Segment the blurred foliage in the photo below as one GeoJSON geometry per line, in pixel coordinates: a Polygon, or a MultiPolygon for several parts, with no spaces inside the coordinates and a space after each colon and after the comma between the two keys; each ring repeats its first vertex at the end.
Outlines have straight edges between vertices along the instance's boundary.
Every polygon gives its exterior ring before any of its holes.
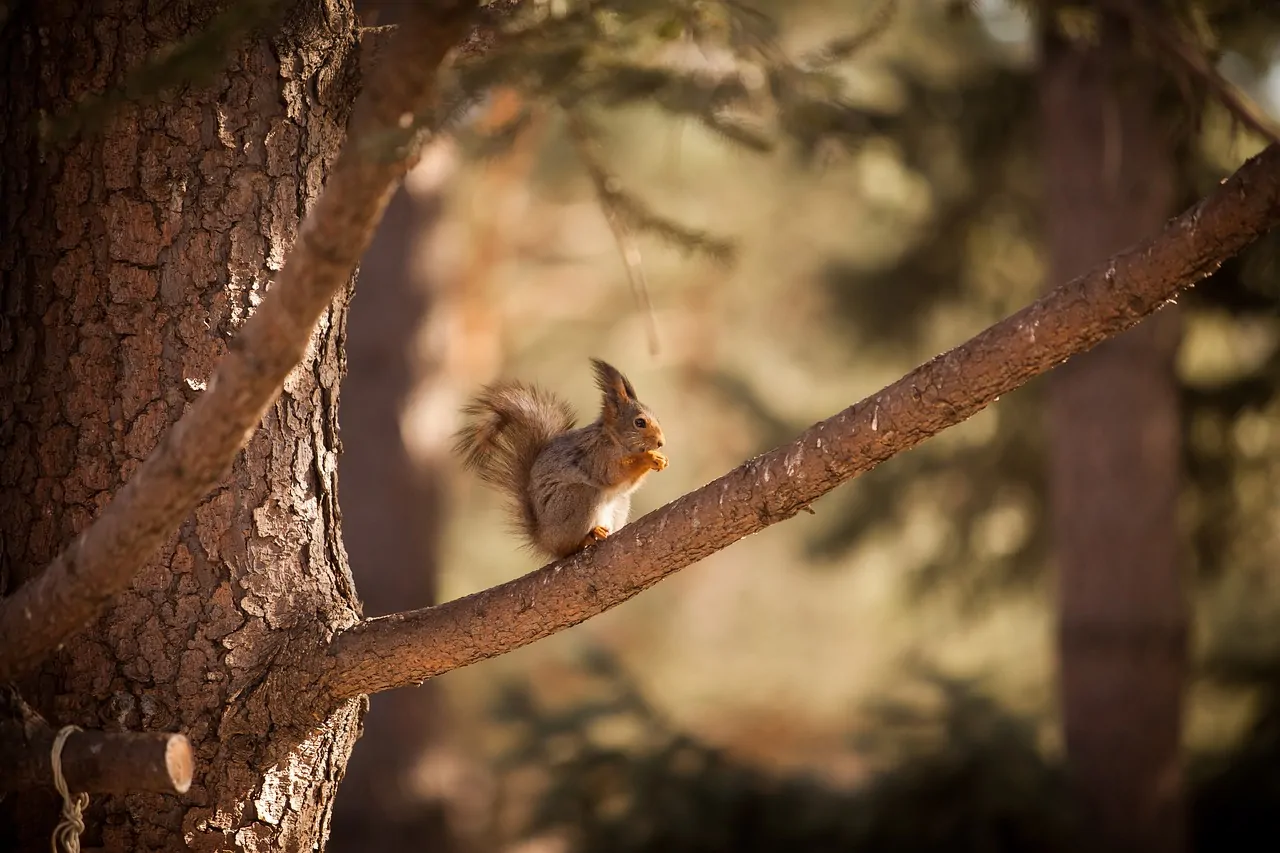
{"type": "Polygon", "coordinates": [[[1280,849],[1280,824],[1274,819],[1280,808],[1280,694],[1280,667],[1272,673],[1272,689],[1268,690],[1262,713],[1241,743],[1228,754],[1203,759],[1194,766],[1191,775],[1193,797],[1191,802],[1192,844],[1197,853],[1280,849]]]}
{"type": "MultiPolygon", "coordinates": [[[[536,5],[513,25],[501,49],[460,69],[458,88],[471,94],[501,83],[525,93],[530,110],[543,101],[585,116],[638,105],[701,124],[733,147],[768,154],[786,143],[804,167],[820,168],[833,147],[873,162],[887,160],[928,189],[927,213],[903,220],[900,249],[880,261],[832,256],[821,277],[833,325],[845,329],[860,351],[914,352],[919,360],[936,353],[940,340],[955,341],[1034,299],[1042,285],[1036,82],[1033,62],[993,41],[979,3],[899,2],[874,5],[848,18],[847,31],[794,59],[782,48],[777,4],[690,3],[670,0],[563,3],[558,14],[536,5]],[[880,50],[874,65],[892,80],[892,98],[860,96],[842,65],[871,49],[880,50]],[[928,52],[898,49],[906,29],[929,41],[928,52]]],[[[808,556],[831,562],[859,544],[867,531],[897,524],[931,500],[945,532],[937,537],[944,544],[910,569],[916,591],[945,590],[972,610],[1013,588],[1029,588],[1041,579],[1048,560],[1044,518],[1041,426],[1036,383],[1002,401],[993,436],[959,454],[944,443],[930,443],[859,480],[858,487],[832,500],[839,505],[808,545],[808,556]]],[[[1280,386],[1280,348],[1271,345],[1270,355],[1229,376],[1198,378],[1196,364],[1183,365],[1189,506],[1197,576],[1213,580],[1238,556],[1242,533],[1260,526],[1240,502],[1238,485],[1259,471],[1265,447],[1244,454],[1228,436],[1238,422],[1267,412],[1280,386]]],[[[1231,172],[1232,122],[1196,81],[1170,61],[1165,107],[1178,116],[1183,196],[1188,205],[1231,172]]],[[[1279,338],[1275,239],[1267,239],[1228,265],[1184,301],[1189,329],[1216,312],[1251,325],[1257,338],[1279,338]]],[[[1278,12],[1233,2],[1176,4],[1180,29],[1210,54],[1239,56],[1258,82],[1280,29],[1278,12]]],[[[728,238],[675,223],[636,196],[608,167],[605,143],[585,162],[600,203],[638,231],[653,233],[682,248],[728,258],[728,238]]],[[[756,423],[764,450],[803,427],[734,371],[701,365],[695,374],[756,423]]],[[[472,142],[474,152],[499,153],[528,119],[527,109],[508,126],[472,142]]],[[[607,137],[608,121],[583,121],[594,144],[607,137]]],[[[1280,481],[1268,479],[1256,487],[1280,501],[1280,481]]],[[[1273,448],[1280,434],[1256,439],[1273,448]]],[[[889,201],[884,216],[903,218],[889,201]]]]}
{"type": "MultiPolygon", "coordinates": [[[[752,452],[777,445],[831,409],[832,387],[802,396],[777,377],[831,384],[875,367],[877,376],[923,361],[1031,301],[1044,289],[1035,37],[1034,2],[911,0],[853,6],[818,0],[798,4],[630,0],[583,2],[530,6],[492,57],[461,67],[455,85],[470,98],[498,84],[522,91],[526,109],[498,132],[472,138],[469,150],[489,156],[504,151],[533,112],[545,106],[588,121],[598,160],[586,164],[597,200],[638,199],[630,227],[655,233],[667,214],[613,174],[610,165],[654,142],[670,123],[696,124],[737,155],[775,158],[777,169],[796,186],[830,175],[857,219],[822,221],[831,212],[786,211],[810,229],[837,233],[820,257],[791,260],[819,270],[813,279],[797,272],[791,302],[807,300],[805,322],[706,356],[707,347],[681,365],[692,392],[748,424],[752,452]],[[768,362],[781,349],[794,359],[784,370],[768,362]],[[814,346],[824,334],[840,342],[840,349],[814,346]],[[612,132],[645,133],[639,144],[612,132]],[[639,111],[650,124],[625,121],[639,111]]],[[[936,596],[979,613],[1010,592],[1041,591],[1050,563],[1045,512],[1041,383],[1035,382],[959,427],[888,463],[823,501],[813,522],[806,522],[797,565],[858,570],[858,560],[876,537],[902,545],[891,559],[917,597],[936,596]]],[[[1186,535],[1201,609],[1220,627],[1206,632],[1200,653],[1221,656],[1234,624],[1278,595],[1238,592],[1271,568],[1280,549],[1280,427],[1280,292],[1276,237],[1270,235],[1181,300],[1186,337],[1178,367],[1184,402],[1186,535]]],[[[1160,103],[1175,116],[1181,202],[1188,205],[1218,184],[1257,144],[1183,67],[1165,57],[1169,79],[1160,103]]],[[[1171,27],[1210,55],[1243,90],[1257,96],[1272,66],[1280,30],[1280,11],[1242,1],[1169,2],[1171,27]]],[[[675,245],[726,240],[714,215],[706,231],[677,226],[666,237],[675,245]]],[[[785,283],[770,295],[736,294],[717,303],[738,311],[750,298],[777,314],[788,297],[785,283]]],[[[807,185],[793,195],[761,186],[757,203],[766,210],[815,198],[807,185]]],[[[1076,27],[1089,27],[1081,4],[1068,4],[1076,27]]]]}
{"type": "Polygon", "coordinates": [[[922,505],[934,507],[929,518],[946,528],[911,572],[906,589],[920,597],[934,590],[948,590],[962,609],[975,614],[991,604],[993,598],[1028,587],[1041,576],[1047,547],[1045,492],[1042,433],[1039,384],[1002,399],[993,437],[959,454],[922,448],[906,455],[891,466],[880,467],[859,479],[859,487],[842,498],[836,516],[808,545],[813,558],[831,560],[859,542],[865,533],[887,524],[905,528],[922,505]]]}
{"type": "Polygon", "coordinates": [[[517,728],[516,742],[498,769],[509,774],[528,767],[546,774],[548,780],[527,828],[529,835],[563,834],[573,851],[614,853],[748,851],[986,851],[1052,851],[1069,849],[1069,821],[1062,809],[1061,776],[1039,753],[1034,725],[1007,712],[971,685],[922,670],[916,677],[940,700],[937,713],[922,713],[911,702],[882,700],[869,710],[868,721],[875,737],[863,739],[856,749],[883,770],[853,791],[815,777],[778,777],[670,727],[647,702],[616,660],[598,648],[586,655],[586,665],[609,697],[554,710],[539,702],[528,684],[508,683],[495,713],[499,721],[517,728]],[[598,732],[623,719],[632,735],[627,739],[601,737],[598,732]]]}
{"type": "MultiPolygon", "coordinates": [[[[993,321],[1037,296],[1040,200],[1036,161],[1036,98],[1034,69],[976,51],[969,74],[940,79],[899,63],[898,80],[908,94],[899,112],[880,121],[905,167],[926,180],[934,191],[935,209],[904,253],[871,270],[833,259],[824,278],[838,317],[863,346],[902,347],[905,340],[927,350],[928,335],[941,312],[976,311],[993,321]]],[[[932,482],[945,519],[947,547],[915,569],[916,589],[958,591],[961,603],[975,604],[1039,577],[1047,565],[1042,469],[1042,438],[1036,383],[1002,401],[995,435],[982,447],[961,454],[931,443],[860,480],[856,494],[845,496],[837,517],[811,547],[814,554],[831,558],[857,543],[863,532],[917,504],[932,482]],[[1016,541],[992,549],[976,534],[1012,505],[1017,506],[1016,541]]],[[[1273,234],[1227,265],[1183,300],[1185,321],[1192,337],[1207,319],[1226,314],[1215,333],[1229,339],[1233,322],[1247,325],[1266,357],[1239,354],[1251,363],[1206,377],[1195,352],[1185,352],[1180,371],[1184,389],[1188,502],[1197,576],[1212,581],[1240,558],[1242,541],[1271,539],[1265,513],[1280,500],[1280,481],[1267,459],[1280,449],[1280,437],[1272,430],[1254,430],[1255,445],[1247,452],[1229,435],[1273,410],[1280,385],[1280,289],[1276,285],[1277,239],[1273,234]],[[1240,500],[1241,485],[1251,480],[1256,498],[1247,509],[1240,500]]],[[[1232,140],[1222,110],[1198,92],[1194,98],[1171,84],[1166,107],[1186,114],[1179,123],[1183,200],[1188,206],[1230,173],[1232,140]],[[1201,111],[1211,119],[1204,129],[1201,111]]],[[[1192,9],[1199,34],[1218,51],[1259,59],[1275,48],[1280,21],[1275,12],[1222,2],[1192,9]]],[[[948,50],[961,39],[935,39],[939,50],[948,50]]],[[[976,18],[959,19],[957,28],[982,26],[976,18]]],[[[1231,350],[1219,339],[1210,348],[1231,350]]]]}
{"type": "Polygon", "coordinates": [[[728,239],[687,227],[656,211],[621,180],[598,150],[606,134],[594,119],[599,113],[638,107],[657,109],[673,119],[694,121],[731,147],[767,155],[787,143],[802,158],[813,158],[828,139],[851,145],[877,128],[878,113],[850,100],[838,68],[884,28],[897,4],[892,0],[869,5],[862,29],[841,33],[800,57],[791,57],[781,46],[775,19],[745,3],[678,0],[568,0],[554,4],[527,3],[510,19],[494,50],[458,62],[437,124],[453,127],[472,156],[495,156],[506,152],[533,110],[552,106],[566,114],[581,158],[607,216],[619,227],[656,236],[676,247],[723,261],[733,257],[728,239]],[[485,93],[499,87],[518,91],[527,106],[502,126],[482,132],[462,120],[485,93]]]}
{"type": "MultiPolygon", "coordinates": [[[[1013,713],[971,681],[948,677],[921,665],[907,671],[897,688],[902,697],[876,699],[863,708],[850,747],[871,772],[865,782],[850,787],[815,776],[786,776],[747,764],[732,753],[673,728],[647,701],[623,668],[606,652],[596,647],[584,655],[584,665],[605,698],[555,707],[539,699],[529,683],[507,682],[494,711],[496,720],[516,731],[515,742],[497,768],[505,776],[532,770],[545,778],[523,835],[560,837],[574,853],[716,853],[720,851],[959,851],[1051,853],[1073,849],[1071,815],[1065,810],[1065,778],[1059,765],[1039,744],[1039,722],[1013,713]]],[[[1270,689],[1249,735],[1227,754],[1194,756],[1188,776],[1194,849],[1202,852],[1278,849],[1280,829],[1274,819],[1280,799],[1280,689],[1270,689]]],[[[1280,688],[1280,664],[1268,668],[1269,683],[1280,688]]]]}
{"type": "MultiPolygon", "coordinates": [[[[827,34],[840,29],[871,34],[806,92],[835,111],[763,109],[739,76],[627,69],[611,80],[610,63],[578,53],[555,81],[533,75],[524,92],[588,106],[606,138],[611,107],[639,105],[716,130],[710,117],[730,106],[768,129],[741,142],[720,133],[727,146],[758,154],[790,153],[781,168],[820,173],[831,161],[867,177],[851,188],[868,220],[824,225],[854,233],[890,224],[894,239],[881,251],[837,251],[822,259],[816,320],[844,340],[849,374],[876,358],[909,368],[1029,302],[1044,289],[1038,147],[1039,103],[1029,21],[1020,36],[996,38],[991,21],[997,2],[899,2],[890,22],[813,0],[803,4],[760,4],[777,21],[763,43],[777,44],[788,20],[821,14],[827,34]],[[912,206],[877,185],[888,178],[918,189],[925,200],[912,206]],[[882,86],[849,85],[862,74],[882,86]]],[[[547,777],[527,832],[563,834],[573,850],[1052,850],[1067,836],[1059,772],[1037,745],[1036,727],[968,682],[926,670],[902,681],[925,683],[940,698],[933,708],[883,699],[861,707],[855,750],[874,774],[853,791],[817,777],[782,778],[667,724],[609,658],[597,656],[590,665],[612,691],[606,699],[549,708],[527,684],[506,686],[500,716],[521,733],[504,769],[535,769],[547,777]],[[622,719],[629,739],[607,736],[622,719]]],[[[1197,850],[1277,849],[1273,816],[1280,807],[1280,667],[1280,587],[1271,579],[1280,543],[1280,237],[1269,235],[1181,300],[1186,339],[1178,366],[1185,404],[1185,511],[1197,593],[1199,674],[1257,701],[1245,738],[1226,752],[1196,756],[1189,770],[1197,850]]],[[[804,545],[809,564],[859,571],[854,554],[877,534],[912,544],[912,558],[900,562],[914,595],[946,597],[977,613],[999,597],[1040,585],[1048,565],[1040,382],[1030,384],[961,428],[891,461],[825,501],[804,545]]],[[[1257,145],[1187,72],[1172,63],[1162,104],[1177,117],[1181,202],[1187,206],[1211,190],[1257,145]]],[[[1240,2],[1176,3],[1182,28],[1248,92],[1257,93],[1274,61],[1280,27],[1278,9],[1240,2]]],[[[759,451],[787,440],[809,422],[808,413],[756,375],[748,353],[690,364],[686,376],[751,423],[759,451]]],[[[758,65],[766,79],[800,62],[734,39],[732,26],[713,32],[727,69],[758,65]]],[[[691,31],[655,28],[630,57],[662,55],[691,31]]]]}
{"type": "Polygon", "coordinates": [[[679,0],[568,0],[557,4],[526,4],[513,16],[495,50],[459,62],[447,115],[473,103],[481,94],[500,86],[517,89],[532,102],[552,102],[569,111],[636,106],[656,107],[674,118],[690,118],[732,143],[767,152],[787,138],[797,143],[808,154],[823,136],[861,133],[874,124],[874,115],[848,101],[843,81],[834,66],[847,60],[883,28],[896,3],[869,4],[863,30],[840,34],[800,58],[791,58],[779,43],[779,30],[773,18],[744,3],[679,0]]]}
{"type": "MultiPolygon", "coordinates": [[[[656,110],[671,120],[697,122],[730,148],[763,155],[786,150],[794,167],[820,171],[834,157],[864,161],[872,171],[889,163],[928,189],[927,213],[906,216],[885,199],[883,217],[902,220],[897,251],[877,264],[858,257],[832,257],[820,277],[829,307],[827,322],[845,329],[861,351],[936,353],[940,324],[959,321],[972,332],[1034,298],[1038,276],[1039,191],[1035,155],[1036,93],[1033,69],[1024,58],[994,43],[973,4],[894,0],[833,16],[825,42],[804,49],[783,47],[786,5],[672,0],[610,0],[529,6],[511,25],[498,50],[460,66],[450,104],[457,115],[481,92],[500,85],[521,91],[526,106],[504,126],[479,134],[462,129],[471,154],[490,157],[505,151],[540,105],[554,104],[578,130],[580,158],[620,244],[634,231],[653,234],[680,248],[727,259],[733,244],[721,235],[679,224],[643,200],[610,169],[608,113],[633,108],[656,110]],[[870,66],[890,83],[891,94],[860,84],[851,69],[869,51],[879,51],[870,66]]],[[[998,433],[959,458],[947,449],[930,444],[859,480],[809,545],[809,556],[831,561],[862,541],[864,532],[901,521],[932,494],[947,530],[940,547],[912,569],[914,588],[959,590],[961,602],[973,608],[1011,585],[1037,581],[1044,563],[1039,433],[1033,392],[1023,391],[1003,403],[998,433]]],[[[700,365],[692,375],[747,415],[761,431],[760,450],[787,439],[802,425],[731,366],[700,365]]],[[[633,286],[644,278],[629,268],[633,286]]]]}

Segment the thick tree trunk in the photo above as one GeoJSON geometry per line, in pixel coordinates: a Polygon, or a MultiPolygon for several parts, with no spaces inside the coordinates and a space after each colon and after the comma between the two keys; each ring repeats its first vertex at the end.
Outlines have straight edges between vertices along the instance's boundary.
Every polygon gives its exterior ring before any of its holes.
{"type": "MultiPolygon", "coordinates": [[[[1180,584],[1177,502],[1180,474],[1180,438],[1174,360],[1179,334],[1177,313],[1167,308],[1134,329],[1061,366],[1050,378],[1051,486],[1052,523],[1059,557],[1061,682],[1066,748],[1088,850],[1175,853],[1183,848],[1184,833],[1179,754],[1182,693],[1186,667],[1186,611],[1180,584]]],[[[1070,279],[1123,247],[1157,232],[1172,212],[1175,174],[1171,133],[1157,114],[1156,69],[1138,64],[1129,35],[1114,21],[1104,22],[1099,45],[1086,48],[1047,34],[1043,59],[1043,108],[1051,285],[1070,279]]]]}
{"type": "MultiPolygon", "coordinates": [[[[345,0],[302,0],[276,37],[231,46],[226,67],[209,86],[181,87],[151,106],[122,106],[101,135],[42,152],[35,135],[37,116],[62,112],[79,96],[112,87],[156,49],[204,26],[216,11],[217,3],[158,4],[139,0],[44,0],[16,5],[0,33],[3,79],[0,84],[3,310],[0,331],[0,533],[11,588],[37,572],[99,511],[200,391],[222,352],[265,293],[338,151],[354,89],[354,18],[345,0]]],[[[307,642],[355,621],[356,604],[339,532],[335,487],[338,382],[343,370],[345,295],[337,299],[315,333],[313,347],[222,484],[93,625],[18,687],[53,725],[183,731],[192,741],[197,760],[196,783],[181,799],[156,795],[94,796],[83,844],[113,850],[311,850],[324,842],[335,788],[359,728],[361,702],[353,699],[313,730],[286,734],[268,693],[256,689],[267,667],[286,667],[307,642]]],[[[0,835],[46,846],[56,817],[49,798],[10,796],[4,803],[0,835]]]]}

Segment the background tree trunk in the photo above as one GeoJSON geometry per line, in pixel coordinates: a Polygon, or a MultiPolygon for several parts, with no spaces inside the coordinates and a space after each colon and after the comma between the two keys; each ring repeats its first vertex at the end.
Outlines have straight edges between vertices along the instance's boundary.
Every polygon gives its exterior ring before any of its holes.
{"type": "MultiPolygon", "coordinates": [[[[1179,337],[1177,312],[1166,308],[1136,328],[1057,369],[1049,380],[1051,520],[1059,558],[1061,685],[1066,747],[1087,849],[1174,852],[1182,849],[1184,834],[1179,755],[1182,693],[1186,666],[1186,612],[1180,584],[1177,506],[1181,456],[1174,357],[1179,337]]],[[[1172,134],[1157,111],[1158,69],[1137,64],[1129,33],[1113,20],[1104,19],[1099,45],[1085,48],[1048,33],[1044,40],[1042,91],[1048,230],[1051,259],[1050,285],[1069,279],[1123,247],[1157,232],[1172,212],[1175,179],[1172,134]]]]}
{"type": "MultiPolygon", "coordinates": [[[[441,212],[439,177],[411,178],[395,195],[361,264],[361,279],[372,284],[359,290],[353,303],[347,348],[350,370],[344,385],[341,474],[344,533],[368,617],[434,605],[446,515],[448,420],[436,424],[424,447],[403,435],[408,406],[426,402],[436,414],[455,409],[447,360],[449,300],[443,290],[444,278],[431,269],[429,251],[441,212]]],[[[430,680],[418,688],[373,695],[360,744],[353,755],[335,814],[332,850],[375,851],[410,849],[440,853],[460,849],[451,827],[450,757],[447,707],[438,683],[430,680]]],[[[440,172],[440,158],[429,156],[417,169],[440,172]]]]}
{"type": "MultiPolygon", "coordinates": [[[[85,93],[105,91],[155,50],[207,25],[219,3],[157,4],[134,0],[44,0],[16,5],[0,33],[0,121],[3,143],[3,319],[0,335],[0,535],[11,587],[37,572],[94,517],[199,392],[229,341],[259,302],[338,151],[354,89],[354,16],[345,0],[306,0],[293,6],[279,35],[232,46],[227,67],[210,85],[179,87],[155,105],[121,107],[102,134],[41,153],[34,131],[38,114],[57,115],[85,93]]],[[[228,476],[98,621],[18,687],[55,726],[179,730],[190,736],[198,761],[195,784],[181,800],[150,794],[93,797],[83,846],[111,850],[311,850],[324,842],[334,791],[359,727],[362,702],[353,700],[311,732],[285,732],[259,682],[267,667],[282,667],[322,634],[353,623],[357,607],[339,533],[335,487],[338,383],[343,371],[344,294],[315,332],[314,344],[228,476]]],[[[55,818],[52,797],[6,797],[0,832],[46,849],[55,818]]]]}
{"type": "MultiPolygon", "coordinates": [[[[432,251],[443,207],[442,185],[454,170],[455,154],[448,144],[436,144],[392,197],[379,228],[361,261],[361,279],[375,284],[358,290],[347,332],[348,375],[344,381],[345,406],[341,417],[343,452],[340,464],[344,538],[352,558],[366,617],[437,604],[442,539],[446,528],[448,494],[447,457],[452,419],[440,420],[439,415],[457,409],[448,352],[452,342],[450,279],[432,268],[432,251]],[[436,417],[428,435],[408,436],[404,431],[414,405],[427,407],[436,417]]],[[[460,762],[450,743],[448,706],[439,682],[429,681],[417,688],[372,695],[359,746],[353,753],[335,810],[331,851],[387,851],[413,848],[428,853],[451,853],[465,848],[457,832],[460,762]]],[[[357,0],[355,5],[363,26],[399,24],[407,8],[385,0],[357,0]]]]}

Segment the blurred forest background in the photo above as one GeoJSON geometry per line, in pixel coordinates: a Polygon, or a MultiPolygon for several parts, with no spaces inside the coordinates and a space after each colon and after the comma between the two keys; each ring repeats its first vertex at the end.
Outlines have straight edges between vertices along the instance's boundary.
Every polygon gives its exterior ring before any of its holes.
{"type": "MultiPolygon", "coordinates": [[[[637,517],[785,440],[1029,302],[1054,282],[1048,143],[1047,138],[1045,48],[1026,4],[900,0],[891,3],[757,2],[776,32],[737,4],[703,4],[689,21],[637,13],[625,58],[601,52],[567,70],[562,53],[580,31],[478,73],[498,85],[477,109],[481,131],[432,148],[396,198],[365,260],[351,312],[342,412],[341,502],[350,561],[369,616],[466,595],[537,567],[504,524],[498,496],[461,472],[448,447],[465,396],[501,375],[533,381],[569,398],[588,419],[597,405],[586,359],[596,355],[622,367],[664,424],[672,465],[637,494],[637,517]],[[740,88],[759,110],[700,114],[718,87],[740,88]]],[[[814,510],[702,561],[621,608],[533,646],[402,691],[376,696],[338,801],[331,848],[493,851],[1054,850],[1069,844],[1057,646],[1057,574],[1048,478],[1072,462],[1049,464],[1051,419],[1091,414],[1045,404],[1051,382],[1039,381],[818,503],[814,510]]],[[[1160,316],[1181,321],[1171,376],[1179,451],[1175,527],[1165,527],[1190,613],[1189,664],[1180,721],[1190,849],[1280,850],[1280,573],[1280,279],[1273,235],[1160,316]]],[[[1171,70],[1146,100],[1165,121],[1157,151],[1139,154],[1162,172],[1169,209],[1111,248],[1127,246],[1208,191],[1262,145],[1196,80],[1171,70]]],[[[1226,76],[1272,115],[1280,114],[1280,14],[1264,5],[1208,0],[1186,6],[1186,22],[1226,76]]],[[[397,3],[365,3],[366,24],[395,23],[397,3]]]]}

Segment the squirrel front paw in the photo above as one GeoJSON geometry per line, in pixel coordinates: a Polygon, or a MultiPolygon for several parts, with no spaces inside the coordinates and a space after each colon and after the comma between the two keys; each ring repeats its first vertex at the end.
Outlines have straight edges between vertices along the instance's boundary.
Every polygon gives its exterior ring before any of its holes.
{"type": "Polygon", "coordinates": [[[661,471],[668,467],[669,462],[666,456],[661,451],[654,449],[645,452],[645,456],[652,469],[656,471],[661,471]]]}

